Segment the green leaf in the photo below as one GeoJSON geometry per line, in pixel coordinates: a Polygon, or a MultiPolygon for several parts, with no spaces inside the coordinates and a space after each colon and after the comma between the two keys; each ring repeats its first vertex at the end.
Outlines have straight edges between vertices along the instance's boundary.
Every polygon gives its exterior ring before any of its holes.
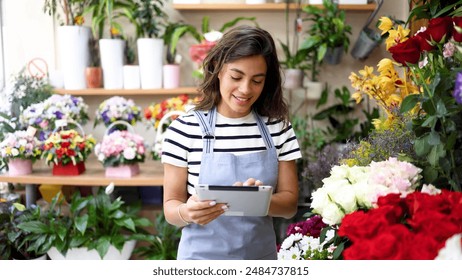
{"type": "Polygon", "coordinates": [[[413,94],[405,97],[401,104],[400,111],[401,113],[405,113],[409,111],[414,108],[419,101],[420,95],[414,94],[413,94]]]}
{"type": "Polygon", "coordinates": [[[44,224],[43,222],[37,221],[31,221],[27,222],[24,222],[19,224],[18,227],[19,228],[25,231],[34,233],[35,234],[44,234],[48,232],[48,225],[44,224]]]}
{"type": "Polygon", "coordinates": [[[343,254],[345,244],[344,243],[340,243],[335,249],[333,253],[333,259],[335,259],[336,260],[341,258],[342,252],[343,254]]]}
{"type": "Polygon", "coordinates": [[[110,238],[106,236],[104,236],[98,239],[96,249],[101,259],[103,259],[109,249],[110,245],[111,245],[110,240],[110,238]]]}
{"type": "Polygon", "coordinates": [[[77,217],[76,217],[74,222],[75,226],[77,229],[81,234],[85,234],[86,228],[87,230],[88,218],[89,218],[88,214],[85,214],[85,215],[77,217]]]}
{"type": "Polygon", "coordinates": [[[435,181],[438,177],[438,171],[434,168],[430,166],[426,166],[423,171],[423,174],[425,181],[431,183],[435,181]]]}
{"type": "Polygon", "coordinates": [[[428,140],[428,144],[432,145],[431,146],[439,145],[441,142],[440,140],[440,136],[437,132],[433,131],[428,135],[427,142],[428,140]]]}
{"type": "Polygon", "coordinates": [[[418,156],[424,156],[429,153],[431,147],[428,143],[427,141],[428,135],[423,137],[422,137],[415,140],[414,144],[414,148],[418,156]]]}

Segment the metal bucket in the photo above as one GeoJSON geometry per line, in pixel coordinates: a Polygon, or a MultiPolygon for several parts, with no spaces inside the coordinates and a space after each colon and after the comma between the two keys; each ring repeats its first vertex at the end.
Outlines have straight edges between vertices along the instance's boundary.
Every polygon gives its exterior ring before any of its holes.
{"type": "Polygon", "coordinates": [[[365,25],[361,31],[357,40],[350,54],[356,59],[366,59],[374,49],[378,46],[381,41],[381,34],[370,28],[369,29],[369,25],[377,14],[383,3],[383,0],[374,0],[377,4],[375,9],[372,13],[367,20],[365,25]]]}

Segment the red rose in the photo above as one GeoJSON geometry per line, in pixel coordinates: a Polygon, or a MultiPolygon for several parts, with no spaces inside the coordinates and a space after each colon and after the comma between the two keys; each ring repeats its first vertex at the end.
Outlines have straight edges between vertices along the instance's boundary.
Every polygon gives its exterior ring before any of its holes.
{"type": "Polygon", "coordinates": [[[150,109],[149,108],[145,108],[144,113],[146,119],[151,119],[152,117],[152,113],[150,109]]]}
{"type": "Polygon", "coordinates": [[[458,42],[462,42],[462,17],[454,17],[453,20],[454,25],[453,27],[453,31],[452,33],[454,41],[458,42]]]}
{"type": "Polygon", "coordinates": [[[431,38],[429,33],[425,32],[418,32],[414,37],[414,39],[418,42],[421,52],[424,51],[430,51],[434,49],[435,47],[435,46],[431,44],[431,38]]]}
{"type": "Polygon", "coordinates": [[[61,145],[62,148],[68,148],[70,146],[70,142],[62,142],[61,145]]]}
{"type": "Polygon", "coordinates": [[[425,234],[413,234],[412,238],[412,242],[409,243],[408,249],[409,259],[416,260],[433,260],[437,256],[438,252],[442,247],[439,243],[429,236],[425,234]]]}
{"type": "Polygon", "coordinates": [[[393,59],[397,62],[407,66],[409,64],[417,64],[420,58],[420,47],[419,43],[415,37],[412,37],[407,40],[394,46],[389,48],[389,51],[392,55],[393,59]]]}
{"type": "Polygon", "coordinates": [[[428,33],[430,38],[434,41],[438,43],[442,43],[443,39],[448,40],[452,35],[453,25],[453,21],[451,17],[439,17],[441,18],[436,18],[430,19],[429,24],[425,32],[426,33],[428,33]]]}

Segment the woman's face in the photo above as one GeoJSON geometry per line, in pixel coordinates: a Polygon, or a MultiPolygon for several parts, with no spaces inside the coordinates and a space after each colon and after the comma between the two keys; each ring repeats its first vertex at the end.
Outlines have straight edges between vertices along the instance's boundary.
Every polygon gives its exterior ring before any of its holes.
{"type": "Polygon", "coordinates": [[[223,67],[218,76],[220,83],[220,93],[222,97],[218,106],[218,112],[224,116],[231,118],[238,118],[243,117],[250,113],[252,105],[254,104],[261,94],[265,83],[265,79],[267,70],[267,66],[264,57],[260,55],[243,58],[223,65],[223,67]]]}

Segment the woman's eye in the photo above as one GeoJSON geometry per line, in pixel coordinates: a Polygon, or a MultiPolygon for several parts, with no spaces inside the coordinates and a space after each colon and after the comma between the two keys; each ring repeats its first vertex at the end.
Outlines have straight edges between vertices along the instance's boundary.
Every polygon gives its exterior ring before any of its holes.
{"type": "Polygon", "coordinates": [[[232,79],[235,80],[239,80],[242,78],[240,77],[235,77],[231,76],[232,79]]]}
{"type": "Polygon", "coordinates": [[[258,80],[254,80],[252,81],[256,84],[260,84],[263,83],[263,80],[260,80],[256,81],[258,80]]]}

